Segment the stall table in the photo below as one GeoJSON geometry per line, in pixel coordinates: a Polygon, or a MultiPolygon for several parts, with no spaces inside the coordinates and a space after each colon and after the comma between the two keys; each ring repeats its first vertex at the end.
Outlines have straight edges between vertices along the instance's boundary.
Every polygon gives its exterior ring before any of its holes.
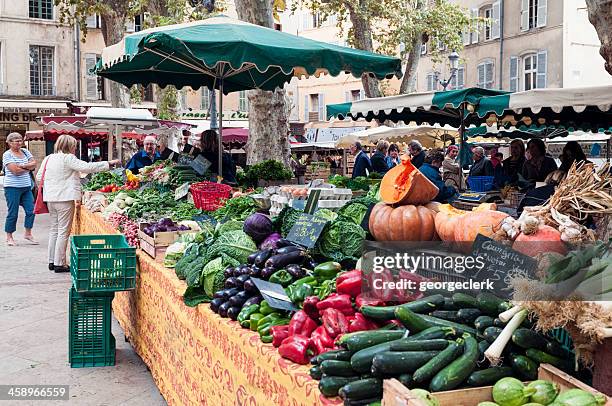
{"type": "MultiPolygon", "coordinates": [[[[322,396],[317,387],[318,383],[310,378],[308,367],[295,364],[280,357],[276,348],[269,344],[262,344],[257,333],[240,328],[237,322],[222,318],[212,312],[207,304],[194,308],[188,307],[183,302],[182,295],[186,287],[185,282],[178,279],[173,271],[156,262],[144,252],[137,250],[138,264],[138,274],[136,290],[126,292],[117,292],[113,304],[113,311],[127,338],[149,368],[160,391],[170,405],[230,405],[321,405],[340,404],[338,400],[329,400],[322,396]]],[[[99,214],[91,213],[81,206],[77,213],[73,233],[78,234],[117,234],[116,230],[106,223],[99,214]]]]}

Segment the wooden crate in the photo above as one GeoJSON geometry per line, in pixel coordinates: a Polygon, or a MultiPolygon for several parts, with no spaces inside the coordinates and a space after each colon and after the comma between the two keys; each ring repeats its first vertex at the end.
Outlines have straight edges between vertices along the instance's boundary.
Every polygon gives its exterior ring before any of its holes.
{"type": "Polygon", "coordinates": [[[159,246],[151,245],[147,240],[140,239],[140,249],[146,253],[153,258],[158,262],[163,263],[165,257],[165,253],[168,247],[169,246],[159,246]]]}
{"type": "MultiPolygon", "coordinates": [[[[470,388],[433,393],[441,406],[476,406],[479,402],[492,401],[492,386],[487,386],[483,387],[470,388]]],[[[424,403],[413,395],[408,388],[395,379],[384,380],[382,406],[425,406],[424,403]]],[[[538,379],[544,379],[558,384],[562,391],[574,388],[585,390],[596,394],[601,393],[549,364],[541,364],[538,371],[538,379]]],[[[609,397],[606,406],[612,406],[612,401],[609,397]]]]}
{"type": "Polygon", "coordinates": [[[145,222],[139,224],[139,229],[138,236],[141,241],[146,241],[149,245],[156,246],[168,246],[173,243],[178,239],[178,232],[156,232],[153,237],[149,236],[144,232],[144,228],[150,225],[150,223],[143,223],[145,222]]]}

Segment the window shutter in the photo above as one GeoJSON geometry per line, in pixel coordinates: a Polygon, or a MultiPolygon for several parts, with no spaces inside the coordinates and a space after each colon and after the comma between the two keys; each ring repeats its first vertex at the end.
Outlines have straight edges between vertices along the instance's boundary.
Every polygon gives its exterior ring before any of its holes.
{"type": "Polygon", "coordinates": [[[542,27],[546,26],[547,22],[547,0],[538,0],[537,7],[537,27],[542,27]]]}
{"type": "Polygon", "coordinates": [[[491,30],[493,39],[497,39],[500,38],[501,19],[500,18],[501,14],[500,9],[500,2],[498,1],[492,4],[492,19],[493,21],[491,22],[492,26],[491,30]]]}
{"type": "Polygon", "coordinates": [[[427,43],[422,43],[421,46],[421,55],[426,55],[427,53],[427,43]]]}
{"type": "Polygon", "coordinates": [[[302,30],[307,30],[309,27],[309,23],[310,19],[309,12],[308,14],[307,12],[303,14],[302,23],[302,30]]]}
{"type": "Polygon", "coordinates": [[[478,87],[483,88],[485,87],[485,69],[484,64],[481,64],[477,66],[477,75],[478,87]]]}
{"type": "Polygon", "coordinates": [[[97,25],[97,15],[95,14],[91,15],[89,15],[86,19],[86,24],[87,28],[98,28],[97,25]]]}
{"type": "Polygon", "coordinates": [[[462,35],[463,45],[465,46],[470,45],[470,33],[468,29],[464,29],[461,34],[462,35]]]}
{"type": "Polygon", "coordinates": [[[521,0],[521,31],[528,31],[529,29],[529,0],[521,0]]]}
{"type": "Polygon", "coordinates": [[[513,92],[517,92],[519,88],[519,74],[518,72],[519,68],[518,63],[519,65],[519,59],[515,56],[511,56],[510,59],[510,91],[513,92]]]}
{"type": "Polygon", "coordinates": [[[309,95],[305,95],[304,98],[304,122],[309,122],[309,105],[310,99],[309,95]]]}
{"type": "Polygon", "coordinates": [[[456,88],[459,89],[463,89],[465,85],[465,79],[464,77],[465,73],[465,69],[462,67],[458,69],[457,74],[457,84],[456,88]]]}
{"type": "Polygon", "coordinates": [[[345,102],[351,102],[352,100],[352,93],[350,91],[346,91],[345,94],[345,102]]]}
{"type": "Polygon", "coordinates": [[[365,98],[365,93],[364,89],[360,89],[360,95],[359,93],[360,100],[366,99],[365,98]]]}
{"type": "Polygon", "coordinates": [[[494,62],[490,62],[485,64],[485,75],[486,87],[489,88],[493,88],[494,76],[494,62]]]}
{"type": "Polygon", "coordinates": [[[326,110],[324,94],[320,93],[321,94],[318,94],[319,113],[318,111],[319,121],[326,121],[326,113],[325,115],[326,110]]]}
{"type": "Polygon", "coordinates": [[[545,50],[537,53],[537,75],[536,88],[547,88],[547,51],[545,50]]]}
{"type": "MultiPolygon", "coordinates": [[[[478,43],[479,39],[479,37],[480,23],[476,23],[476,27],[472,33],[472,44],[477,43],[478,43]]],[[[479,9],[476,8],[472,9],[471,14],[473,18],[478,18],[479,14],[478,15],[478,10],[479,9]]]]}
{"type": "Polygon", "coordinates": [[[86,98],[89,100],[98,100],[97,84],[98,84],[96,75],[92,74],[91,71],[95,68],[96,62],[96,54],[85,54],[86,84],[86,98]]]}

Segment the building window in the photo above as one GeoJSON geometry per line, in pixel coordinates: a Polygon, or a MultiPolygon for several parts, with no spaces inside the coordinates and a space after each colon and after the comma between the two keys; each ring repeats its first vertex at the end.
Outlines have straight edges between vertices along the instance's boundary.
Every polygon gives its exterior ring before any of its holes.
{"type": "Polygon", "coordinates": [[[478,87],[488,89],[492,89],[494,85],[494,63],[491,61],[487,61],[478,65],[477,67],[478,87]]]}
{"type": "Polygon", "coordinates": [[[278,31],[282,31],[282,24],[276,23],[274,23],[274,29],[278,31]]]}
{"type": "Polygon", "coordinates": [[[542,27],[546,25],[547,21],[547,0],[521,0],[521,30],[526,31],[538,27],[542,27]]]}
{"type": "Polygon", "coordinates": [[[238,107],[239,111],[243,112],[247,112],[249,110],[247,92],[245,91],[240,91],[239,94],[239,105],[238,107]]]}
{"type": "Polygon", "coordinates": [[[362,99],[363,94],[363,90],[352,90],[351,93],[351,101],[358,101],[362,99]]]}
{"type": "Polygon", "coordinates": [[[85,54],[85,67],[86,89],[86,99],[91,100],[104,100],[105,98],[104,79],[101,77],[93,73],[92,72],[98,62],[101,58],[101,55],[91,54],[85,54]]]}
{"type": "Polygon", "coordinates": [[[427,43],[422,43],[421,46],[421,55],[426,55],[427,53],[427,43]]]}
{"type": "Polygon", "coordinates": [[[201,90],[201,110],[208,111],[210,108],[210,99],[211,91],[206,87],[202,87],[201,90]]]}
{"type": "Polygon", "coordinates": [[[29,0],[29,17],[34,18],[52,20],[53,18],[53,0],[29,0]]]}
{"type": "Polygon", "coordinates": [[[313,28],[317,28],[321,27],[322,23],[322,18],[320,14],[318,13],[314,13],[312,16],[312,26],[313,28]]]}
{"type": "Polygon", "coordinates": [[[493,38],[492,33],[492,27],[493,11],[491,6],[484,8],[483,13],[483,17],[487,20],[484,25],[484,40],[490,40],[493,38]]]}
{"type": "Polygon", "coordinates": [[[451,89],[455,90],[464,89],[465,85],[465,68],[464,66],[460,66],[450,82],[451,89]]]}
{"type": "Polygon", "coordinates": [[[146,86],[140,86],[141,93],[141,97],[143,101],[152,102],[154,101],[154,95],[153,86],[154,85],[150,84],[146,86]]]}
{"type": "Polygon", "coordinates": [[[523,80],[523,85],[522,87],[525,91],[538,88],[545,88],[547,85],[547,51],[541,51],[537,53],[525,55],[522,59],[522,66],[523,72],[522,76],[523,80]]]}
{"type": "Polygon", "coordinates": [[[101,27],[101,19],[99,15],[98,14],[94,14],[89,16],[86,18],[86,25],[88,29],[100,29],[101,27]]]}
{"type": "Polygon", "coordinates": [[[54,48],[45,46],[30,46],[29,50],[30,66],[30,81],[31,95],[38,96],[51,96],[55,95],[53,81],[54,74],[53,70],[54,66],[54,48]]]}
{"type": "Polygon", "coordinates": [[[427,91],[432,91],[437,90],[437,76],[435,72],[431,72],[426,75],[427,86],[427,91]]]}

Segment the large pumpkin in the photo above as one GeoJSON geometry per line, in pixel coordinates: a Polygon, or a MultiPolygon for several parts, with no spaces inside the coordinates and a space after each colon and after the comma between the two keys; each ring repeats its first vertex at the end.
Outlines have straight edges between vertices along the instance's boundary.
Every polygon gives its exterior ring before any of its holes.
{"type": "Polygon", "coordinates": [[[437,187],[414,166],[410,161],[409,156],[405,155],[401,157],[401,164],[396,166],[388,171],[382,179],[380,187],[380,196],[382,201],[388,204],[415,205],[423,205],[428,203],[436,197],[439,191],[437,187]]]}
{"type": "Polygon", "coordinates": [[[555,228],[545,225],[540,225],[535,233],[529,235],[522,233],[518,235],[513,244],[513,249],[526,255],[532,257],[542,253],[555,252],[564,255],[567,253],[567,248],[565,244],[561,239],[561,233],[555,228]]]}
{"type": "Polygon", "coordinates": [[[508,215],[504,213],[483,207],[476,208],[472,211],[466,211],[455,208],[447,204],[439,206],[439,211],[436,215],[435,222],[436,231],[443,241],[452,242],[473,242],[478,234],[481,234],[491,238],[502,222],[508,215]]]}
{"type": "Polygon", "coordinates": [[[378,203],[373,209],[370,215],[369,222],[369,228],[370,232],[377,241],[431,241],[436,239],[435,222],[435,218],[437,206],[435,205],[418,206],[410,205],[395,207],[382,203],[378,203]]]}

